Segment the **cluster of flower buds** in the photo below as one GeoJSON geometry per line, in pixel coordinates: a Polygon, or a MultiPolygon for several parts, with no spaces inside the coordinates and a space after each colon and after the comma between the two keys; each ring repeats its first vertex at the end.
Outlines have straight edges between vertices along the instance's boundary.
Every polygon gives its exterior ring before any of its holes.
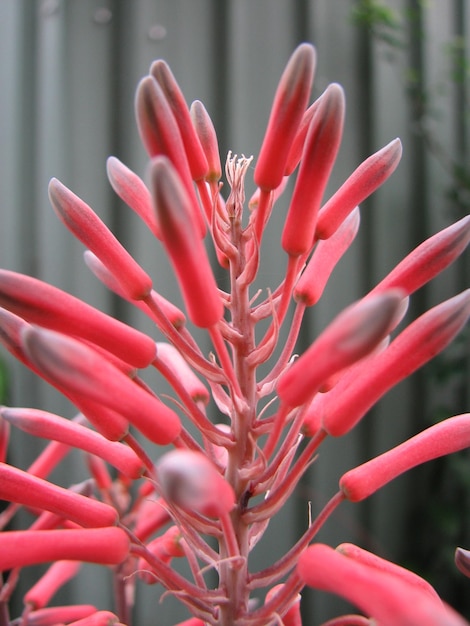
{"type": "MultiPolygon", "coordinates": [[[[403,380],[448,345],[470,317],[470,289],[438,305],[401,329],[410,296],[458,258],[470,240],[470,216],[421,243],[370,292],[339,314],[298,359],[292,359],[305,311],[318,302],[336,265],[353,242],[359,226],[360,204],[394,172],[402,152],[398,138],[365,160],[329,199],[324,197],[342,137],[345,106],[343,88],[333,83],[313,104],[309,103],[315,68],[315,50],[305,43],[294,51],[279,81],[261,150],[254,166],[255,193],[244,216],[244,181],[252,159],[228,155],[225,170],[229,193],[222,195],[222,170],[216,136],[209,114],[199,100],[188,106],[166,62],[157,60],[137,88],[136,111],[139,133],[149,156],[147,183],[114,156],[108,160],[108,177],[115,192],[139,216],[166,252],[184,301],[184,312],[159,293],[148,273],[128,253],[89,205],[54,178],[48,187],[52,206],[64,225],[85,245],[85,264],[105,286],[143,312],[156,326],[152,337],[41,281],[12,271],[0,270],[0,340],[9,352],[64,395],[78,410],[72,420],[28,407],[0,409],[0,499],[9,503],[0,516],[0,626],[132,624],[134,586],[157,583],[165,594],[175,594],[192,616],[180,625],[300,626],[301,589],[306,585],[345,597],[364,614],[340,616],[327,623],[338,626],[379,623],[384,626],[460,626],[467,623],[443,602],[423,579],[350,543],[334,549],[315,542],[316,534],[342,501],[362,501],[400,474],[422,463],[470,446],[470,414],[451,417],[344,474],[329,502],[287,553],[261,571],[252,571],[250,553],[284,505],[327,437],[345,436],[392,386],[403,380]],[[76,576],[82,562],[97,563],[112,569],[116,599],[114,607],[49,605],[58,589],[76,576]],[[250,293],[262,259],[262,239],[272,211],[290,179],[294,181],[279,245],[285,257],[285,275],[279,285],[270,285],[261,302],[250,293]],[[14,428],[50,441],[29,468],[22,470],[7,464],[8,447],[15,444],[14,428]],[[83,483],[58,486],[49,477],[72,448],[81,450],[91,478],[83,483]],[[22,567],[52,563],[24,596],[24,613],[11,620],[8,605],[22,567]],[[153,367],[174,392],[173,402],[158,396],[138,371],[153,367]],[[25,531],[6,528],[25,507],[34,520],[25,531]],[[213,349],[207,356],[195,342],[192,325],[206,332],[213,349]],[[228,291],[219,288],[210,260],[212,256],[227,274],[228,291]],[[183,558],[188,563],[185,576],[172,564],[183,558]],[[284,335],[279,329],[291,319],[284,335]]],[[[455,562],[466,575],[470,572],[469,552],[458,548],[455,562]]]]}

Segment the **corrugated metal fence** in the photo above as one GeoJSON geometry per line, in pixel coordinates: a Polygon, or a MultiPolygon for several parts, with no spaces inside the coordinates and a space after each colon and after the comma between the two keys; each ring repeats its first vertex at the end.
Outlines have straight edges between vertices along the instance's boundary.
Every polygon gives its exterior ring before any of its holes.
{"type": "MultiPolygon", "coordinates": [[[[220,131],[221,151],[257,155],[277,80],[293,48],[302,40],[313,41],[318,51],[315,97],[331,82],[342,83],[347,97],[346,130],[331,189],[335,188],[367,156],[399,135],[404,143],[404,158],[392,180],[362,210],[362,234],[346,260],[338,267],[329,290],[311,318],[303,338],[307,341],[340,309],[362,294],[420,241],[453,220],[469,203],[469,190],[457,176],[460,163],[469,165],[468,59],[470,10],[467,0],[422,3],[417,0],[370,2],[329,0],[1,0],[0,5],[0,195],[1,201],[0,266],[36,275],[93,303],[141,324],[118,305],[83,267],[81,250],[55,218],[47,200],[47,181],[54,175],[92,205],[154,277],[158,289],[171,298],[174,281],[160,251],[137,222],[113,196],[105,174],[105,158],[113,153],[143,176],[146,164],[133,117],[133,95],[137,82],[147,71],[152,60],[161,57],[168,61],[188,100],[202,99],[220,131]]],[[[307,499],[316,507],[332,493],[343,470],[397,443],[431,419],[437,395],[456,412],[469,405],[467,386],[434,388],[428,377],[418,377],[396,389],[346,442],[332,442],[297,497],[275,525],[278,532],[259,560],[269,559],[273,551],[287,548],[307,522],[307,499]]],[[[375,548],[392,559],[402,559],[405,545],[420,538],[407,525],[407,503],[417,495],[408,481],[402,479],[362,507],[344,508],[321,538],[333,544],[350,539],[375,548]]],[[[69,410],[61,400],[9,359],[12,404],[41,407],[60,413],[69,410]]],[[[413,299],[414,313],[468,286],[468,259],[413,299]]],[[[148,593],[137,624],[171,624],[175,605],[168,599],[159,607],[148,593]]],[[[274,286],[284,270],[285,256],[272,244],[264,250],[262,278],[266,286],[274,286]]],[[[105,583],[84,575],[72,593],[77,600],[85,588],[97,604],[104,605],[105,583]]],[[[311,624],[332,611],[319,598],[307,604],[311,624]]],[[[32,451],[21,444],[14,451],[14,462],[24,467],[32,451]]],[[[76,480],[70,465],[70,475],[59,477],[65,482],[76,480]]]]}

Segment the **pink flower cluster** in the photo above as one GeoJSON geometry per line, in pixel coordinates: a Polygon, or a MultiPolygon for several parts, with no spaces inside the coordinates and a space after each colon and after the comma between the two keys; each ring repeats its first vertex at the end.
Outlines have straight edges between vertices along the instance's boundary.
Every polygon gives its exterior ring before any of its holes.
{"type": "MultiPolygon", "coordinates": [[[[328,200],[323,197],[341,142],[345,107],[343,90],[335,83],[309,105],[315,62],[314,47],[304,43],[294,51],[281,77],[254,172],[257,190],[249,202],[250,214],[244,217],[244,180],[252,159],[228,155],[225,172],[230,193],[222,195],[222,171],[215,132],[207,111],[198,100],[189,108],[166,62],[156,61],[137,88],[136,109],[139,131],[149,157],[148,185],[115,157],[108,160],[108,176],[115,193],[139,215],[169,256],[185,306],[185,313],[156,291],[152,279],[83,200],[54,178],[48,187],[52,206],[66,227],[85,245],[85,264],[108,288],[144,312],[155,323],[155,337],[138,331],[42,280],[4,270],[0,271],[0,341],[14,356],[66,396],[78,411],[72,420],[34,408],[0,408],[0,498],[10,503],[0,517],[0,571],[9,572],[0,588],[0,626],[132,624],[134,586],[157,583],[184,603],[192,616],[184,625],[300,626],[300,593],[305,585],[345,597],[363,614],[338,616],[327,625],[456,626],[466,624],[421,577],[348,543],[334,549],[314,541],[319,530],[343,500],[361,501],[404,472],[424,462],[470,446],[470,414],[453,416],[344,474],[330,501],[286,554],[261,571],[252,571],[250,553],[294,490],[325,438],[346,435],[387,391],[445,348],[462,328],[470,315],[470,289],[444,302],[402,328],[410,296],[459,257],[470,240],[470,216],[450,226],[418,246],[369,293],[340,313],[299,358],[292,358],[305,310],[318,302],[333,269],[354,240],[359,224],[359,204],[394,172],[402,151],[396,139],[363,162],[328,200]],[[111,567],[117,592],[115,607],[48,606],[56,591],[75,575],[83,561],[111,567]],[[266,224],[276,203],[288,205],[280,242],[286,261],[285,278],[262,295],[249,293],[258,273],[266,224]],[[6,463],[11,427],[51,441],[26,471],[6,463]],[[65,488],[47,479],[72,447],[82,451],[92,480],[65,488]],[[8,604],[22,568],[45,562],[53,563],[24,596],[23,614],[11,621],[8,604]],[[176,401],[163,400],[142,380],[139,370],[152,367],[172,386],[176,401]],[[27,530],[4,530],[20,509],[25,506],[34,519],[27,530]],[[206,242],[228,277],[230,292],[217,287],[206,242]],[[191,325],[206,330],[213,352],[205,355],[192,336],[191,325]],[[190,574],[185,576],[172,566],[174,559],[186,559],[190,574]],[[279,331],[291,307],[291,322],[283,340],[279,331]],[[284,201],[286,182],[294,177],[292,197],[284,201]],[[217,584],[209,585],[206,573],[216,573],[217,584]]],[[[455,561],[464,574],[470,573],[470,553],[459,548],[455,561]]]]}

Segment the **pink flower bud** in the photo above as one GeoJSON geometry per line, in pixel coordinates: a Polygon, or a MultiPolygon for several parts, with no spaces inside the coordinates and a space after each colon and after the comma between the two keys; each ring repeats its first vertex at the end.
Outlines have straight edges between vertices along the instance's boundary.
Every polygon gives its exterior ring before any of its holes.
{"type": "Polygon", "coordinates": [[[274,99],[268,124],[255,169],[254,178],[256,185],[266,191],[274,190],[279,186],[283,178],[287,160],[291,146],[307,106],[313,81],[315,61],[315,50],[310,44],[305,43],[298,46],[290,58],[279,82],[274,99]]]}
{"type": "Polygon", "coordinates": [[[24,604],[31,606],[35,610],[42,608],[48,604],[50,600],[62,586],[76,575],[80,568],[81,563],[77,561],[63,560],[58,560],[50,566],[37,582],[32,586],[24,596],[23,600],[24,604]]]}
{"type": "MultiPolygon", "coordinates": [[[[124,299],[129,300],[126,294],[114,277],[94,254],[87,249],[84,253],[84,259],[85,263],[90,270],[108,289],[124,299]]],[[[163,313],[174,327],[178,329],[184,326],[186,322],[185,316],[181,310],[154,290],[151,290],[149,297],[154,300],[163,313]]],[[[146,314],[152,316],[152,314],[147,305],[140,301],[132,301],[133,305],[138,308],[146,314]]]]}
{"type": "Polygon", "coordinates": [[[470,214],[429,238],[416,248],[404,259],[373,289],[371,293],[379,293],[386,289],[398,287],[409,295],[428,282],[447,267],[464,251],[470,240],[470,214]]]}
{"type": "Polygon", "coordinates": [[[120,622],[118,617],[114,614],[109,611],[96,611],[95,613],[83,619],[69,623],[68,626],[119,626],[120,622]]]}
{"type": "Polygon", "coordinates": [[[427,592],[409,585],[408,581],[398,576],[356,561],[323,544],[313,544],[300,556],[297,568],[298,573],[303,581],[311,587],[339,595],[357,606],[366,614],[382,626],[412,625],[441,626],[469,626],[465,620],[427,592]]]}
{"type": "Polygon", "coordinates": [[[42,478],[46,478],[57,466],[70,451],[71,447],[60,442],[53,441],[48,444],[36,458],[27,470],[28,474],[42,478]]]}
{"type": "Polygon", "coordinates": [[[0,498],[12,502],[30,507],[49,511],[86,527],[103,527],[115,525],[117,519],[117,511],[109,505],[73,492],[53,484],[7,464],[0,464],[0,498]]]}
{"type": "Polygon", "coordinates": [[[129,551],[129,540],[126,532],[120,528],[114,527],[106,528],[54,530],[41,530],[7,531],[0,533],[0,571],[9,569],[65,559],[106,565],[119,564],[127,558],[129,551]]]}
{"type": "Polygon", "coordinates": [[[362,358],[372,351],[388,332],[401,302],[402,294],[398,291],[392,291],[380,298],[361,300],[344,310],[327,328],[297,361],[292,364],[286,372],[281,375],[277,385],[278,394],[283,403],[291,407],[300,406],[310,399],[332,375],[362,358]]]}
{"type": "Polygon", "coordinates": [[[136,102],[137,121],[142,140],[150,156],[154,157],[163,155],[167,157],[178,174],[187,193],[191,209],[190,211],[191,219],[197,226],[197,231],[200,237],[204,237],[206,230],[204,221],[194,189],[188,162],[180,132],[176,121],[162,89],[154,77],[148,76],[142,80],[137,89],[136,102]]]}
{"type": "Polygon", "coordinates": [[[10,431],[10,427],[9,423],[0,417],[0,462],[5,462],[6,458],[9,440],[10,431]]]}
{"type": "Polygon", "coordinates": [[[114,190],[117,194],[144,222],[155,235],[160,238],[153,208],[150,192],[141,178],[115,157],[109,157],[107,161],[107,170],[108,178],[114,190]]]}
{"type": "Polygon", "coordinates": [[[175,505],[187,511],[196,511],[210,517],[218,517],[223,513],[229,513],[235,505],[235,495],[231,486],[222,476],[208,459],[200,453],[187,450],[176,450],[165,454],[157,464],[157,474],[162,494],[166,501],[175,505]]]}
{"type": "Polygon", "coordinates": [[[189,317],[196,326],[208,328],[217,323],[223,316],[223,304],[219,295],[211,267],[204,247],[196,232],[190,214],[189,200],[175,170],[165,157],[159,157],[152,162],[152,191],[163,242],[178,279],[189,317]]]}
{"type": "Polygon", "coordinates": [[[351,543],[344,543],[335,548],[338,552],[362,564],[377,568],[380,571],[387,572],[401,579],[410,585],[422,590],[436,600],[441,601],[434,588],[424,579],[413,572],[407,569],[378,556],[351,543]]]}
{"type": "Polygon", "coordinates": [[[136,367],[146,367],[155,358],[155,342],[143,333],[107,315],[67,293],[35,278],[5,270],[0,270],[0,305],[29,322],[71,335],[80,337],[101,347],[136,367]]]}
{"type": "Polygon", "coordinates": [[[120,443],[110,441],[98,433],[86,427],[48,412],[35,409],[21,408],[9,408],[5,407],[0,409],[1,417],[22,430],[30,434],[47,439],[58,441],[98,456],[117,468],[123,474],[134,479],[140,478],[144,470],[142,462],[130,448],[120,443]]]}
{"type": "Polygon", "coordinates": [[[338,229],[329,239],[318,242],[316,246],[313,254],[306,267],[294,288],[293,293],[295,300],[303,303],[307,306],[312,306],[317,303],[321,296],[333,270],[339,260],[347,250],[356,236],[359,227],[360,217],[358,206],[344,221],[338,229]]]}
{"type": "Polygon", "coordinates": [[[155,499],[153,498],[144,500],[139,507],[136,513],[137,521],[133,531],[135,535],[140,541],[144,542],[154,533],[158,531],[170,521],[170,516],[164,504],[162,499],[155,499]]]}
{"type": "Polygon", "coordinates": [[[219,151],[216,133],[211,119],[202,102],[196,100],[191,104],[190,113],[194,127],[205,155],[208,165],[208,171],[205,179],[211,182],[216,182],[220,180],[222,173],[219,151]]]}
{"type": "Polygon", "coordinates": [[[303,115],[295,137],[290,148],[285,170],[284,175],[285,178],[289,177],[293,172],[299,163],[303,152],[305,142],[312,119],[317,112],[320,104],[324,95],[323,94],[309,106],[303,115]]]}
{"type": "MultiPolygon", "coordinates": [[[[288,609],[282,616],[282,622],[283,626],[302,626],[300,607],[301,596],[298,593],[291,605],[288,609]]],[[[267,592],[265,600],[266,605],[270,600],[276,597],[277,593],[283,588],[284,584],[280,584],[274,586],[267,592]]]]}
{"type": "Polygon", "coordinates": [[[210,396],[208,390],[190,367],[179,351],[171,344],[164,342],[157,342],[157,357],[166,363],[166,365],[181,382],[188,393],[195,402],[201,402],[205,404],[209,402],[210,396]]]}
{"type": "MultiPolygon", "coordinates": [[[[168,563],[175,557],[183,557],[185,554],[181,544],[181,532],[177,526],[172,526],[162,535],[156,538],[146,545],[146,549],[161,562],[168,563]]],[[[147,584],[153,584],[161,582],[149,568],[148,562],[141,556],[138,563],[139,577],[147,584]]]]}
{"type": "Polygon", "coordinates": [[[446,347],[465,324],[470,314],[470,289],[431,309],[412,323],[393,340],[387,349],[370,358],[362,365],[357,366],[350,377],[347,372],[331,392],[318,399],[317,409],[323,417],[323,428],[332,436],[342,436],[353,428],[377,400],[396,384],[411,374],[446,347]]]}
{"type": "Polygon", "coordinates": [[[200,142],[193,125],[187,104],[179,86],[174,76],[166,62],[160,59],[153,63],[150,70],[150,74],[156,79],[162,90],[171,109],[179,128],[189,166],[191,172],[191,176],[194,181],[205,179],[208,173],[208,164],[200,142]]]}
{"type": "Polygon", "coordinates": [[[100,403],[124,417],[154,443],[165,445],[172,442],[179,434],[181,427],[179,418],[172,410],[155,397],[137,385],[98,353],[72,338],[51,331],[30,327],[23,334],[23,343],[28,356],[38,369],[44,372],[46,376],[61,388],[75,395],[80,403],[91,402],[100,403]]]}
{"type": "Polygon", "coordinates": [[[58,606],[39,609],[28,614],[25,626],[61,626],[73,623],[78,619],[82,619],[86,620],[97,611],[96,607],[89,605],[69,605],[67,606],[58,606]]]}
{"type": "Polygon", "coordinates": [[[470,447],[470,414],[466,414],[447,419],[427,429],[388,451],[353,469],[344,474],[340,480],[340,486],[347,499],[354,502],[363,500],[404,472],[427,461],[470,447]]]}
{"type": "Polygon", "coordinates": [[[316,228],[316,237],[320,239],[327,239],[336,231],[347,216],[355,207],[361,203],[386,181],[395,170],[400,160],[402,152],[402,147],[399,139],[395,139],[383,148],[364,161],[325,204],[320,211],[316,228]]]}
{"type": "Polygon", "coordinates": [[[455,563],[460,572],[466,576],[470,578],[470,551],[466,550],[462,548],[458,547],[455,553],[455,563]]]}
{"type": "Polygon", "coordinates": [[[298,174],[283,230],[281,243],[284,250],[291,256],[297,256],[310,252],[313,245],[318,212],[341,141],[344,122],[344,112],[345,106],[344,93],[340,85],[332,84],[325,93],[318,110],[312,120],[306,140],[298,174]]]}
{"type": "Polygon", "coordinates": [[[152,281],[150,277],[124,248],[107,227],[89,206],[54,177],[49,183],[49,198],[56,213],[67,228],[88,248],[97,255],[119,282],[132,300],[143,299],[149,293],[152,286],[152,281]]]}

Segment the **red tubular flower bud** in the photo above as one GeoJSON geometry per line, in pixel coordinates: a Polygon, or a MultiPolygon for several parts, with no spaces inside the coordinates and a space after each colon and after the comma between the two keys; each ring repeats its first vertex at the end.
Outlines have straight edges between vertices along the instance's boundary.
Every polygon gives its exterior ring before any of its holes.
{"type": "Polygon", "coordinates": [[[322,98],[324,94],[323,94],[310,105],[304,113],[293,142],[290,149],[284,173],[284,177],[289,177],[293,172],[299,163],[301,158],[304,147],[304,145],[312,119],[318,110],[322,98]]]}
{"type": "Polygon", "coordinates": [[[0,418],[0,462],[5,462],[6,460],[7,451],[8,447],[10,430],[10,426],[8,422],[0,418]]]}
{"type": "Polygon", "coordinates": [[[87,401],[101,403],[124,417],[154,443],[166,445],[172,442],[179,434],[181,425],[177,414],[155,397],[137,385],[98,353],[75,339],[51,331],[30,327],[23,332],[22,338],[25,351],[34,365],[61,388],[79,397],[81,393],[87,401]]]}
{"type": "Polygon", "coordinates": [[[466,576],[470,578],[470,551],[464,549],[460,547],[457,547],[455,553],[455,563],[460,572],[466,576]]]}
{"type": "Polygon", "coordinates": [[[192,179],[198,181],[206,178],[209,170],[207,160],[192,122],[188,107],[182,92],[171,70],[166,62],[160,59],[154,62],[150,69],[150,73],[157,81],[161,88],[172,111],[180,131],[192,179]]]}
{"type": "Polygon", "coordinates": [[[86,527],[102,527],[115,525],[117,518],[117,511],[109,505],[73,492],[53,484],[7,464],[0,464],[0,498],[12,502],[30,507],[49,511],[86,527]]]}
{"type": "Polygon", "coordinates": [[[6,270],[0,270],[0,305],[29,322],[71,335],[80,337],[101,347],[136,367],[147,367],[155,357],[155,342],[143,333],[111,317],[67,293],[53,286],[32,277],[6,270]]]}
{"type": "Polygon", "coordinates": [[[282,75],[276,91],[269,120],[254,173],[254,179],[257,186],[266,191],[274,190],[281,184],[283,177],[289,152],[306,109],[313,81],[315,62],[315,49],[309,44],[304,43],[298,46],[290,58],[282,75]]]}
{"type": "Polygon", "coordinates": [[[210,397],[208,390],[190,367],[179,351],[171,344],[163,342],[157,342],[157,357],[165,362],[167,366],[182,383],[187,392],[195,402],[201,402],[208,404],[210,397]]]}
{"type": "Polygon", "coordinates": [[[125,626],[122,624],[120,624],[119,618],[114,614],[109,611],[96,611],[95,613],[83,619],[69,623],[68,626],[125,626]]]}
{"type": "Polygon", "coordinates": [[[311,587],[339,595],[355,605],[382,626],[412,625],[441,626],[468,626],[468,622],[441,602],[422,590],[412,586],[398,576],[355,561],[324,544],[313,544],[300,556],[297,568],[298,574],[305,583],[311,587]]]}
{"type": "Polygon", "coordinates": [[[112,156],[107,159],[107,172],[110,183],[116,193],[144,222],[155,236],[160,238],[153,208],[150,192],[141,178],[115,157],[112,156]]]}
{"type": "Polygon", "coordinates": [[[447,419],[427,429],[388,451],[353,469],[344,474],[340,480],[340,486],[347,499],[354,502],[363,500],[404,472],[427,461],[470,447],[470,414],[466,414],[447,419]]]}
{"type": "Polygon", "coordinates": [[[283,230],[281,242],[284,250],[291,256],[298,256],[309,252],[313,245],[318,212],[341,141],[344,122],[345,102],[343,89],[338,85],[332,84],[328,88],[312,121],[308,132],[292,197],[283,230]]]}
{"type": "Polygon", "coordinates": [[[395,139],[383,148],[366,159],[351,175],[326,203],[321,209],[316,227],[316,237],[320,239],[327,239],[336,231],[347,216],[355,207],[361,203],[386,181],[395,170],[401,158],[402,146],[399,139],[395,139]]]}
{"type": "Polygon", "coordinates": [[[171,519],[162,499],[148,499],[143,501],[139,507],[137,514],[137,521],[133,532],[140,541],[144,542],[154,533],[159,530],[168,523],[171,519]]]}
{"type": "Polygon", "coordinates": [[[465,249],[470,241],[470,215],[469,215],[427,239],[416,248],[407,256],[370,292],[379,293],[386,289],[397,287],[405,291],[409,295],[428,282],[452,263],[465,249]]]}
{"type": "Polygon", "coordinates": [[[130,546],[128,537],[125,531],[116,527],[84,529],[5,531],[0,534],[0,571],[8,570],[13,568],[66,559],[107,565],[118,564],[127,558],[130,546]]]}
{"type": "Polygon", "coordinates": [[[60,442],[53,441],[48,444],[36,458],[27,470],[28,474],[42,478],[46,478],[57,466],[70,451],[71,447],[60,442]]]}
{"type": "Polygon", "coordinates": [[[86,620],[98,610],[92,605],[68,605],[66,606],[58,606],[39,609],[28,614],[26,624],[28,626],[63,626],[75,623],[75,620],[80,619],[86,620]]]}
{"type": "Polygon", "coordinates": [[[177,172],[188,195],[191,209],[190,213],[191,219],[194,223],[201,238],[205,236],[206,228],[193,185],[191,174],[180,131],[169,104],[159,84],[151,75],[142,80],[138,87],[136,97],[136,112],[139,131],[143,142],[150,156],[154,157],[162,155],[167,157],[177,172]]]}
{"type": "Polygon", "coordinates": [[[347,367],[370,353],[387,334],[399,308],[403,293],[396,290],[387,293],[381,298],[361,300],[344,310],[326,329],[298,360],[294,362],[280,378],[277,385],[277,392],[282,402],[291,407],[300,406],[309,400],[333,374],[347,367]]]}
{"type": "Polygon", "coordinates": [[[142,463],[133,450],[123,444],[110,441],[98,433],[86,427],[48,412],[36,409],[2,407],[0,411],[0,416],[16,427],[32,435],[61,442],[95,455],[110,463],[123,474],[134,479],[141,477],[144,468],[142,463]]]}
{"type": "MultiPolygon", "coordinates": [[[[282,616],[282,624],[285,626],[302,626],[302,622],[300,608],[301,595],[297,594],[294,600],[291,605],[288,609],[282,616]]],[[[265,604],[266,604],[275,597],[284,586],[283,584],[278,584],[273,587],[267,592],[265,600],[265,604]]],[[[277,610],[276,613],[280,613],[277,610]]]]}
{"type": "Polygon", "coordinates": [[[412,323],[394,339],[386,350],[370,358],[364,366],[355,368],[353,379],[346,374],[329,393],[318,399],[318,409],[323,416],[323,428],[332,436],[342,436],[352,429],[378,399],[399,382],[410,375],[447,346],[465,324],[470,314],[470,289],[431,309],[412,323]]]}
{"type": "Polygon", "coordinates": [[[70,231],[88,248],[97,255],[119,282],[132,300],[137,300],[145,298],[152,288],[152,281],[150,277],[124,248],[107,227],[90,207],[58,180],[53,178],[49,184],[49,198],[54,209],[59,218],[70,231]]]}
{"type": "Polygon", "coordinates": [[[59,560],[52,564],[36,583],[28,591],[24,596],[23,601],[25,605],[28,605],[35,610],[42,608],[47,605],[56,592],[67,582],[75,576],[80,568],[81,563],[77,561],[65,560],[59,560]]]}
{"type": "MultiPolygon", "coordinates": [[[[168,563],[175,557],[183,557],[185,554],[181,544],[181,532],[178,527],[172,526],[162,535],[156,538],[146,545],[146,549],[161,562],[168,563]]],[[[139,572],[139,578],[148,584],[154,584],[161,582],[152,571],[147,561],[141,556],[137,568],[139,572]]]]}
{"type": "Polygon", "coordinates": [[[296,284],[293,291],[293,295],[295,300],[303,303],[307,306],[312,306],[317,303],[323,293],[324,289],[333,270],[339,260],[347,250],[353,241],[358,231],[360,219],[359,207],[357,207],[345,220],[333,236],[326,240],[318,242],[313,254],[306,267],[296,284]]]}
{"type": "MultiPolygon", "coordinates": [[[[90,270],[108,289],[124,299],[129,299],[120,286],[114,277],[94,254],[87,249],[84,253],[84,259],[85,263],[90,270]]],[[[153,290],[151,290],[150,298],[154,300],[161,310],[175,328],[180,328],[184,326],[186,322],[186,318],[182,311],[172,303],[153,290]]],[[[139,301],[134,301],[133,304],[147,315],[151,315],[147,305],[139,301]]]]}
{"type": "Polygon", "coordinates": [[[157,157],[152,163],[151,175],[152,191],[163,242],[177,276],[189,317],[196,326],[208,328],[214,325],[222,318],[224,310],[206,252],[202,242],[196,233],[190,215],[190,203],[176,171],[166,157],[157,157]]]}
{"type": "Polygon", "coordinates": [[[377,568],[380,571],[387,572],[401,579],[410,585],[422,590],[436,600],[441,600],[433,587],[424,579],[413,572],[407,569],[378,556],[351,543],[344,543],[337,546],[336,550],[340,553],[362,564],[377,568]]]}
{"type": "Polygon", "coordinates": [[[220,180],[222,173],[218,144],[216,132],[210,117],[202,102],[196,100],[191,104],[190,113],[194,127],[205,155],[208,165],[208,171],[206,175],[206,180],[210,182],[216,182],[220,180]]]}
{"type": "Polygon", "coordinates": [[[219,517],[221,513],[229,513],[235,505],[235,495],[231,486],[222,476],[208,459],[200,453],[187,450],[175,450],[164,455],[157,464],[157,474],[162,494],[165,500],[187,511],[196,511],[210,517],[219,517]]]}

